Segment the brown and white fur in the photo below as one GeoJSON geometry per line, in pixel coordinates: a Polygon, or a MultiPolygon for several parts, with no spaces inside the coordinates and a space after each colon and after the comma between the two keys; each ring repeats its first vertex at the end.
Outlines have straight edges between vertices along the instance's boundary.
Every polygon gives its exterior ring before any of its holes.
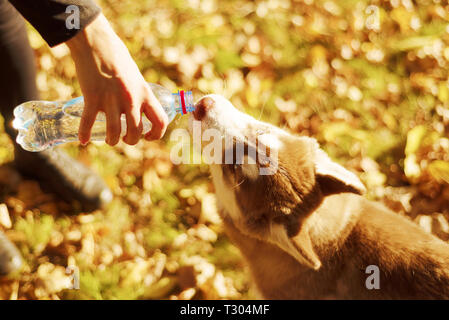
{"type": "Polygon", "coordinates": [[[294,136],[274,126],[259,121],[239,111],[226,99],[218,95],[207,95],[197,103],[194,118],[201,121],[202,129],[215,128],[224,136],[231,134],[238,140],[244,137],[255,137],[277,153],[277,171],[271,175],[258,175],[262,164],[210,164],[211,171],[221,214],[227,233],[246,258],[257,287],[265,299],[447,299],[449,295],[449,245],[432,235],[427,233],[411,221],[391,211],[382,205],[368,200],[361,196],[365,190],[363,185],[355,175],[331,160],[312,138],[294,136]],[[367,267],[371,265],[378,266],[380,273],[380,289],[366,288],[367,267]]]}

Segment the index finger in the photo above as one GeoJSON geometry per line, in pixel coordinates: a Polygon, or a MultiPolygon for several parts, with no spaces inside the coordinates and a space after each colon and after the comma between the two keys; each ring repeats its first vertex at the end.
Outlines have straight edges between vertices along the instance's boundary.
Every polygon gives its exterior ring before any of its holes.
{"type": "Polygon", "coordinates": [[[166,113],[160,103],[153,94],[150,90],[147,100],[143,105],[143,111],[146,116],[152,124],[151,130],[145,134],[145,139],[150,140],[154,140],[159,139],[163,137],[167,128],[169,121],[168,117],[166,113]]]}
{"type": "Polygon", "coordinates": [[[78,136],[81,143],[82,144],[84,145],[88,143],[90,139],[91,135],[91,131],[96,118],[99,111],[97,105],[91,102],[86,101],[85,106],[83,110],[79,128],[78,136]]]}

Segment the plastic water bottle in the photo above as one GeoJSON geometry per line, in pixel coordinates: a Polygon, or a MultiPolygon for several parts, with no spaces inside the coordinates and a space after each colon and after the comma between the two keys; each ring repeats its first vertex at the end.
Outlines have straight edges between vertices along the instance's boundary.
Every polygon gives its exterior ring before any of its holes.
{"type": "MultiPolygon", "coordinates": [[[[18,106],[14,110],[14,114],[13,127],[18,130],[17,142],[24,150],[35,152],[42,151],[52,146],[68,142],[78,141],[78,132],[84,105],[84,100],[82,96],[68,101],[32,101],[26,102],[18,106]]],[[[177,113],[184,114],[194,110],[193,103],[193,97],[191,91],[178,91],[178,93],[171,93],[168,89],[156,84],[149,83],[152,91],[161,104],[171,123],[177,113]]],[[[91,135],[91,141],[104,141],[106,137],[106,120],[104,114],[100,112],[92,128],[91,135]]],[[[148,132],[151,128],[151,122],[142,114],[143,133],[148,132]]],[[[124,114],[121,118],[121,136],[126,135],[126,119],[124,114]]]]}

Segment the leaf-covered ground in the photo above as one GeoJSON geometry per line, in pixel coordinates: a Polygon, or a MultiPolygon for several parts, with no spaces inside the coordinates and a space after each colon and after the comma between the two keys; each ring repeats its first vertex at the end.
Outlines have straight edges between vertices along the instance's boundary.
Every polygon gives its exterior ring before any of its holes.
{"type": "MultiPolygon", "coordinates": [[[[251,115],[296,133],[316,137],[331,157],[357,173],[369,189],[368,197],[382,202],[400,214],[407,215],[425,229],[449,241],[449,81],[449,5],[443,0],[338,1],[238,0],[105,0],[100,3],[117,32],[125,41],[146,79],[163,85],[174,91],[179,88],[192,89],[197,98],[206,93],[220,93],[251,115]]],[[[237,249],[230,244],[220,225],[207,166],[201,165],[173,165],[169,158],[169,131],[164,140],[156,142],[140,142],[135,148],[121,144],[114,148],[98,143],[84,147],[74,144],[63,146],[71,155],[92,167],[103,177],[114,192],[115,199],[107,209],[89,213],[79,212],[79,205],[64,203],[52,194],[42,192],[38,182],[25,180],[9,164],[13,159],[12,146],[5,133],[0,136],[0,226],[20,249],[26,262],[22,272],[0,280],[0,298],[7,299],[173,299],[254,298],[256,293],[251,287],[248,272],[237,249]],[[79,268],[80,290],[68,289],[71,279],[66,273],[66,266],[79,268]]],[[[65,46],[50,50],[36,32],[29,29],[39,71],[37,80],[44,99],[61,100],[80,95],[74,67],[65,46]]],[[[185,119],[176,119],[170,129],[185,126],[185,119]]]]}

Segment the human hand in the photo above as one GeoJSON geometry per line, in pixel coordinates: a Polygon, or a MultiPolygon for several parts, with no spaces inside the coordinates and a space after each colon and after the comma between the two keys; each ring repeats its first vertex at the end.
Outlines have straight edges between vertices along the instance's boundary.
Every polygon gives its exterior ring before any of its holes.
{"type": "Polygon", "coordinates": [[[148,140],[160,139],[165,133],[168,123],[168,118],[159,102],[144,79],[126,47],[113,30],[104,16],[100,14],[95,20],[66,43],[70,49],[72,57],[75,63],[78,78],[84,97],[85,105],[79,129],[79,138],[81,143],[85,144],[89,141],[92,127],[99,111],[105,112],[107,125],[107,133],[106,142],[112,146],[119,142],[121,130],[121,113],[126,115],[127,132],[123,139],[125,143],[132,145],[137,143],[142,134],[142,111],[152,123],[152,129],[144,136],[148,140]]]}

